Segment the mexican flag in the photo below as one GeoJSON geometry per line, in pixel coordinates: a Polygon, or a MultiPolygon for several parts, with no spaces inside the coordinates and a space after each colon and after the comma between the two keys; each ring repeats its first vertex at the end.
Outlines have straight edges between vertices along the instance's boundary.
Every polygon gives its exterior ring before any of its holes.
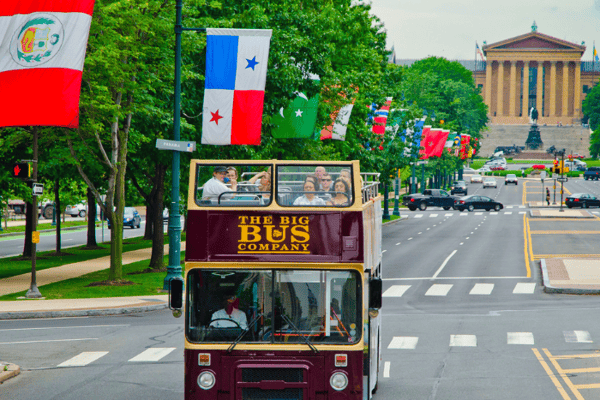
{"type": "Polygon", "coordinates": [[[313,137],[317,116],[319,94],[309,99],[304,93],[300,93],[286,109],[281,108],[279,113],[273,117],[272,122],[276,127],[273,131],[273,137],[279,139],[296,139],[309,138],[313,137]]]}
{"type": "Polygon", "coordinates": [[[94,0],[1,0],[0,8],[0,127],[11,126],[62,126],[76,129],[79,124],[79,101],[82,73],[94,4],[94,0]]]}

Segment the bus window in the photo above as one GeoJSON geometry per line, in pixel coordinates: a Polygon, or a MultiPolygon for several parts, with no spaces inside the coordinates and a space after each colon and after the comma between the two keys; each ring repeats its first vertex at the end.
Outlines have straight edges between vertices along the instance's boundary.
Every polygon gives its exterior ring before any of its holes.
{"type": "Polygon", "coordinates": [[[304,165],[286,165],[277,167],[277,201],[280,206],[320,207],[347,207],[353,205],[353,182],[351,168],[347,165],[304,165]]]}
{"type": "Polygon", "coordinates": [[[303,343],[307,339],[315,343],[353,344],[359,341],[362,333],[361,324],[360,280],[357,272],[316,270],[306,271],[253,270],[249,271],[209,270],[193,270],[188,273],[187,326],[186,333],[190,342],[232,343],[238,338],[240,343],[303,343]]]}
{"type": "Polygon", "coordinates": [[[267,164],[261,165],[254,164],[242,165],[237,164],[225,165],[208,165],[198,164],[196,170],[196,192],[195,201],[197,205],[208,207],[265,207],[271,203],[272,195],[272,186],[271,182],[272,166],[267,164]]]}

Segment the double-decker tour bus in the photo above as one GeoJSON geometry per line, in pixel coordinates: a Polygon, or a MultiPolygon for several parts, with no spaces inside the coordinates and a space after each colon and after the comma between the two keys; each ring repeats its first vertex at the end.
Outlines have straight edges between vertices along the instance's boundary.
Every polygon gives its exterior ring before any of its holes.
{"type": "MultiPolygon", "coordinates": [[[[303,399],[370,399],[376,390],[380,359],[380,344],[382,288],[381,279],[381,198],[378,193],[378,174],[360,173],[358,161],[333,162],[281,161],[191,161],[185,266],[185,399],[303,399]]],[[[172,281],[170,294],[173,307],[183,297],[181,281],[176,285],[172,281]]]]}

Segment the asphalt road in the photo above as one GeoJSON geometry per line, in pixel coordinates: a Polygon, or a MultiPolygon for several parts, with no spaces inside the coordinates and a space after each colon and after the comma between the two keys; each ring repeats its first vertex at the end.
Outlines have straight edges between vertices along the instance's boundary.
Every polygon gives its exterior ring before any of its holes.
{"type": "MultiPolygon", "coordinates": [[[[530,220],[526,203],[542,197],[542,186],[538,181],[519,182],[518,186],[505,186],[499,177],[498,189],[482,189],[480,184],[469,185],[469,194],[485,194],[504,203],[505,207],[501,212],[461,212],[432,208],[424,212],[400,210],[410,217],[399,223],[386,226],[383,231],[384,291],[382,346],[382,366],[376,399],[438,400],[525,399],[600,399],[599,375],[600,311],[596,297],[543,293],[539,268],[539,255],[597,251],[592,235],[562,235],[561,230],[600,231],[600,219],[573,222],[566,220],[530,220]]],[[[23,374],[4,383],[1,393],[11,399],[183,399],[183,319],[174,319],[167,310],[133,316],[19,321],[0,321],[0,355],[22,366],[23,374]]],[[[565,185],[568,191],[600,192],[600,183],[571,180],[565,185]]]]}

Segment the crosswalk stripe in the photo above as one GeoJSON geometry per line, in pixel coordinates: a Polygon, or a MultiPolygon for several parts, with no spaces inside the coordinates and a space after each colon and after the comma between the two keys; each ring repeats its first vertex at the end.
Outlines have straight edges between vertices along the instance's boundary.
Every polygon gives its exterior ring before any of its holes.
{"type": "Polygon", "coordinates": [[[76,356],[58,365],[58,367],[73,367],[84,366],[89,364],[108,354],[108,352],[82,352],[76,356]]]}
{"type": "Polygon", "coordinates": [[[512,206],[506,206],[507,209],[511,209],[514,207],[512,206]]]}
{"type": "Polygon", "coordinates": [[[383,293],[383,297],[400,297],[412,286],[410,285],[394,285],[389,288],[383,293]]]}
{"type": "Polygon", "coordinates": [[[452,347],[476,347],[477,345],[477,340],[476,335],[451,335],[450,340],[450,344],[448,344],[452,347]]]}
{"type": "Polygon", "coordinates": [[[536,284],[537,283],[528,283],[520,282],[522,283],[517,283],[513,291],[513,294],[533,294],[535,290],[536,284]]]}
{"type": "Polygon", "coordinates": [[[529,332],[507,332],[507,344],[511,345],[512,344],[517,345],[521,344],[528,345],[534,345],[534,340],[533,333],[529,332]]]}
{"type": "Polygon", "coordinates": [[[393,338],[389,345],[388,344],[388,349],[415,349],[417,345],[419,337],[393,337],[393,338]]]}
{"type": "Polygon", "coordinates": [[[475,215],[483,215],[483,212],[475,212],[475,215]]]}
{"type": "Polygon", "coordinates": [[[444,216],[449,217],[451,217],[455,214],[451,213],[446,213],[444,216]]]}
{"type": "Polygon", "coordinates": [[[469,294],[472,295],[490,295],[494,287],[494,284],[488,283],[478,283],[474,285],[469,294]]]}
{"type": "Polygon", "coordinates": [[[459,214],[462,218],[462,216],[466,216],[470,215],[466,212],[462,212],[459,214]]]}
{"type": "Polygon", "coordinates": [[[433,284],[428,290],[425,294],[427,296],[446,296],[450,290],[453,286],[453,284],[433,284]]]}
{"type": "Polygon", "coordinates": [[[522,209],[527,207],[525,206],[517,206],[522,209]]]}
{"type": "Polygon", "coordinates": [[[438,217],[438,214],[430,214],[430,218],[437,217],[438,217]]]}
{"type": "Polygon", "coordinates": [[[156,362],[166,356],[170,353],[176,349],[173,347],[171,348],[150,348],[146,350],[134,357],[127,361],[131,362],[156,362]]]}
{"type": "Polygon", "coordinates": [[[593,343],[593,341],[589,332],[587,331],[563,331],[566,343],[593,343]]]}
{"type": "Polygon", "coordinates": [[[423,214],[417,214],[413,217],[416,218],[422,218],[423,216],[423,214]]]}
{"type": "Polygon", "coordinates": [[[526,212],[519,212],[519,214],[526,214],[526,212]]]}
{"type": "Polygon", "coordinates": [[[511,212],[506,212],[503,214],[510,215],[513,213],[511,212]]]}
{"type": "Polygon", "coordinates": [[[491,212],[490,215],[498,215],[498,212],[491,212]]]}

